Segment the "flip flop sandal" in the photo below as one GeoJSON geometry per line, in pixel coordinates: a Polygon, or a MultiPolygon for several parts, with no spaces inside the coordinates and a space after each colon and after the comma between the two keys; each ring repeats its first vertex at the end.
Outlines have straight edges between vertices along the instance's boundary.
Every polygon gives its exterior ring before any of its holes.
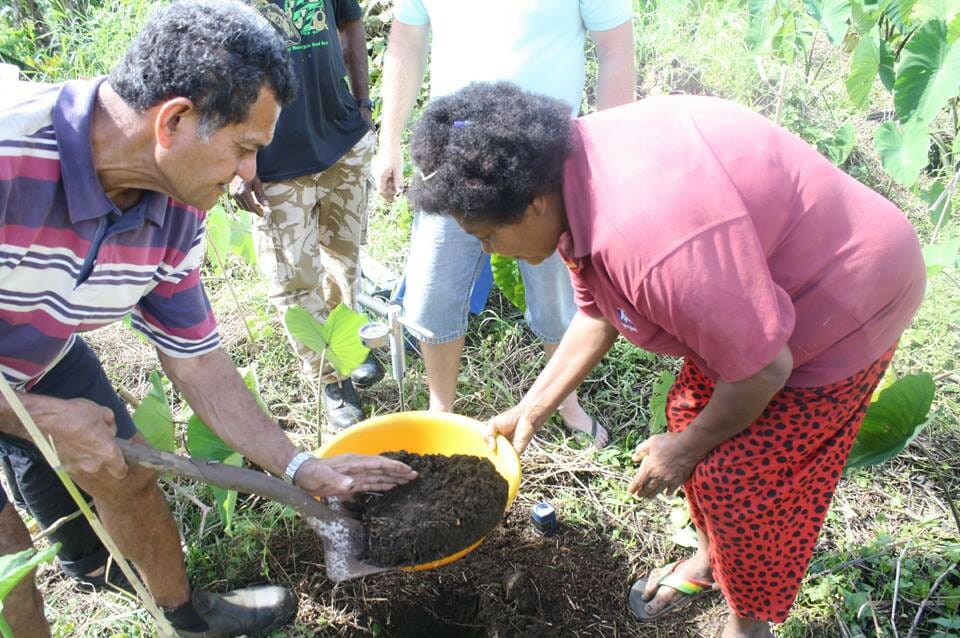
{"type": "Polygon", "coordinates": [[[654,623],[670,613],[679,611],[697,600],[718,590],[716,583],[708,582],[690,578],[683,578],[675,573],[676,568],[684,561],[680,560],[669,564],[664,567],[657,585],[657,591],[662,587],[669,587],[682,594],[656,612],[651,614],[646,611],[646,606],[650,601],[644,600],[643,595],[649,577],[643,578],[634,583],[627,595],[627,607],[636,619],[642,623],[654,623]]]}
{"type": "Polygon", "coordinates": [[[605,447],[611,442],[611,437],[607,431],[607,441],[602,445],[598,445],[597,440],[598,435],[604,428],[600,422],[595,418],[591,417],[591,424],[590,431],[586,432],[569,426],[564,422],[564,426],[576,439],[584,439],[589,437],[589,444],[598,449],[605,447]]]}

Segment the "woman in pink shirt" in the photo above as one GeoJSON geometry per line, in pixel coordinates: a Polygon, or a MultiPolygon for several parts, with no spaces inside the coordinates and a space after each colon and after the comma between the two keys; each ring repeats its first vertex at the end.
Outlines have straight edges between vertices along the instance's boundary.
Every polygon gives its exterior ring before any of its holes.
{"type": "Polygon", "coordinates": [[[554,356],[517,406],[490,421],[491,432],[504,433],[521,452],[539,427],[610,349],[618,335],[650,351],[684,357],[684,365],[667,401],[668,433],[651,436],[634,453],[640,466],[628,490],[643,498],[684,486],[700,545],[692,558],[668,565],[636,583],[627,596],[629,609],[641,622],[655,621],[703,593],[720,588],[731,610],[723,637],[769,636],[769,622],[783,622],[796,596],[837,483],[872,394],[924,293],[925,271],[914,228],[894,205],[836,168],[803,141],[751,111],[720,99],[680,96],[653,98],[571,121],[562,103],[500,83],[474,85],[432,103],[416,128],[411,152],[419,170],[412,193],[418,207],[427,212],[450,212],[487,250],[537,263],[559,249],[570,270],[579,310],[554,356]]]}

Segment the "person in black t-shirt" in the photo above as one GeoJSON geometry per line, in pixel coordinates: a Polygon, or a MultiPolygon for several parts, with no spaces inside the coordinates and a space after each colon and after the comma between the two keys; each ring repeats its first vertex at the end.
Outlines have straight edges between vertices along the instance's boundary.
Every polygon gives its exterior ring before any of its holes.
{"type": "MultiPolygon", "coordinates": [[[[370,165],[375,145],[368,88],[368,64],[362,10],[356,0],[253,0],[253,6],[273,24],[284,39],[300,81],[298,98],[281,112],[272,143],[258,153],[258,177],[248,184],[236,179],[231,189],[240,205],[260,217],[255,223],[258,263],[269,284],[269,297],[281,313],[291,306],[302,306],[322,322],[339,303],[354,307],[359,286],[359,251],[366,225],[370,165]]],[[[287,333],[311,381],[319,378],[328,423],[333,430],[344,429],[364,418],[355,386],[368,387],[383,377],[383,370],[372,356],[347,378],[342,378],[330,364],[287,333]]]]}

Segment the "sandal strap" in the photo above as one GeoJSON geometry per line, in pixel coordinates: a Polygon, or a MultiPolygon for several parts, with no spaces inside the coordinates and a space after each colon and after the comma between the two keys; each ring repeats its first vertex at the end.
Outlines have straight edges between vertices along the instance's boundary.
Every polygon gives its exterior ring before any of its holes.
{"type": "Polygon", "coordinates": [[[680,576],[675,573],[678,566],[683,563],[687,559],[683,559],[667,564],[662,568],[661,575],[657,583],[657,589],[661,586],[666,586],[676,590],[683,594],[692,595],[701,593],[702,591],[715,588],[715,583],[702,580],[690,577],[685,578],[680,576]]]}
{"type": "Polygon", "coordinates": [[[669,574],[658,583],[658,587],[667,586],[685,595],[695,595],[700,593],[713,587],[712,583],[706,583],[697,579],[689,578],[685,578],[675,574],[669,574]]]}

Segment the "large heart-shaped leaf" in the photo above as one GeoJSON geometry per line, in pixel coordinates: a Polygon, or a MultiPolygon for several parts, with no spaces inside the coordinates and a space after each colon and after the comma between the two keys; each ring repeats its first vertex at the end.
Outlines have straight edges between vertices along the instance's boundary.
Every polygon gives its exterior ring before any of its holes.
{"type": "Polygon", "coordinates": [[[666,412],[666,407],[667,395],[675,380],[674,375],[668,371],[662,371],[658,380],[654,384],[649,402],[650,417],[648,427],[651,435],[662,433],[666,430],[667,421],[666,412]]]}
{"type": "Polygon", "coordinates": [[[0,604],[16,585],[28,574],[41,563],[52,561],[60,547],[59,542],[41,551],[31,548],[17,553],[0,556],[0,604]]]}
{"type": "Polygon", "coordinates": [[[320,354],[326,351],[328,344],[321,330],[322,324],[313,317],[310,312],[300,306],[294,306],[287,309],[284,315],[284,324],[293,337],[312,350],[320,354]]]}
{"type": "Polygon", "coordinates": [[[213,266],[215,273],[220,274],[221,270],[220,259],[226,259],[230,246],[231,222],[223,207],[218,204],[208,211],[205,220],[206,240],[209,250],[208,257],[213,266]]]}
{"type": "Polygon", "coordinates": [[[877,400],[870,404],[846,465],[847,469],[878,464],[894,457],[908,445],[924,426],[934,397],[935,385],[931,374],[925,373],[909,375],[898,380],[881,392],[877,400]]]}
{"type": "Polygon", "coordinates": [[[326,360],[343,376],[347,376],[366,359],[369,349],[364,346],[359,336],[359,329],[368,321],[366,317],[341,303],[329,315],[326,321],[322,323],[313,317],[310,312],[303,308],[295,306],[288,309],[284,316],[284,321],[291,334],[302,343],[316,352],[324,354],[326,360]]]}
{"type": "Polygon", "coordinates": [[[908,187],[915,183],[921,171],[928,163],[927,153],[930,141],[927,125],[917,120],[911,120],[904,125],[902,131],[893,121],[884,122],[875,131],[875,145],[881,157],[882,164],[886,172],[901,185],[908,187]]]}
{"type": "MultiPolygon", "coordinates": [[[[212,491],[214,496],[217,512],[226,533],[231,535],[232,531],[232,522],[239,493],[235,490],[227,490],[216,487],[212,487],[212,491]]],[[[222,463],[238,467],[242,466],[244,457],[238,453],[234,453],[222,460],[222,463]]]]}
{"type": "Polygon", "coordinates": [[[942,21],[934,20],[926,23],[913,35],[902,53],[894,89],[894,104],[899,120],[917,119],[929,125],[950,99],[960,94],[960,45],[947,43],[947,25],[942,21]]]}
{"type": "Polygon", "coordinates": [[[518,263],[516,259],[493,253],[490,258],[491,268],[495,285],[510,302],[522,312],[526,312],[525,289],[518,263]]]}
{"type": "Polygon", "coordinates": [[[890,3],[891,0],[858,0],[851,3],[851,23],[857,32],[864,35],[870,32],[877,24],[879,19],[890,3]]]}
{"type": "Polygon", "coordinates": [[[880,67],[879,33],[875,29],[869,33],[863,36],[852,54],[850,68],[845,83],[849,98],[856,108],[861,109],[866,107],[872,87],[880,67]]]}
{"type": "Polygon", "coordinates": [[[918,0],[912,11],[912,17],[916,22],[921,23],[932,20],[939,20],[949,24],[955,18],[960,15],[960,3],[955,0],[918,0]]]}
{"type": "Polygon", "coordinates": [[[837,166],[841,166],[847,159],[854,148],[855,140],[853,126],[851,122],[847,122],[840,127],[832,137],[820,140],[817,145],[819,150],[837,166]]]}
{"type": "Polygon", "coordinates": [[[843,40],[848,28],[848,21],[851,16],[851,5],[850,0],[804,0],[804,4],[809,15],[815,19],[823,28],[826,32],[829,40],[832,44],[837,44],[843,40]]]}
{"type": "Polygon", "coordinates": [[[924,246],[922,250],[926,268],[927,278],[934,277],[946,268],[960,266],[960,238],[956,238],[939,244],[931,244],[924,246]]]}
{"type": "Polygon", "coordinates": [[[341,303],[330,314],[322,326],[321,331],[328,345],[327,358],[340,375],[347,376],[367,358],[369,350],[363,343],[359,335],[359,329],[369,321],[363,314],[357,312],[341,303]]]}
{"type": "Polygon", "coordinates": [[[944,192],[946,189],[944,182],[940,181],[934,181],[929,189],[919,189],[917,193],[927,206],[927,212],[931,222],[936,226],[942,226],[950,221],[952,217],[952,198],[944,196],[944,192]]]}
{"type": "Polygon", "coordinates": [[[746,40],[749,48],[753,51],[759,52],[768,50],[775,34],[779,29],[779,25],[772,25],[768,19],[768,15],[773,5],[774,0],[748,0],[747,4],[749,19],[746,40]]]}
{"type": "Polygon", "coordinates": [[[919,0],[892,0],[884,13],[898,31],[905,32],[911,24],[913,7],[919,0]]]}
{"type": "Polygon", "coordinates": [[[243,210],[238,210],[236,218],[231,219],[230,245],[230,249],[232,253],[238,256],[247,264],[251,266],[255,266],[257,262],[257,258],[250,220],[250,212],[243,210]]]}
{"type": "Polygon", "coordinates": [[[170,406],[167,399],[163,378],[157,371],[152,371],[149,377],[151,389],[135,411],[132,418],[138,430],[154,448],[172,453],[175,449],[175,427],[170,406]]]}

